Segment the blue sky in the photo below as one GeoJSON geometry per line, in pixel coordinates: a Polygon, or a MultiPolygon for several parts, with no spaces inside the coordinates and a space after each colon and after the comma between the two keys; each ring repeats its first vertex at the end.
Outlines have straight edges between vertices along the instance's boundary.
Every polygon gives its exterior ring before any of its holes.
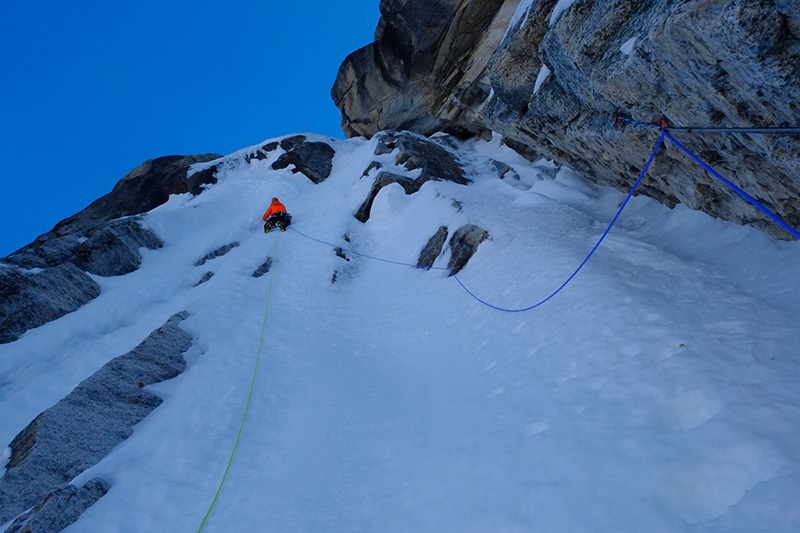
{"type": "Polygon", "coordinates": [[[9,254],[106,193],[127,172],[145,160],[163,155],[217,152],[225,154],[268,138],[291,133],[311,132],[342,138],[339,113],[328,95],[338,67],[348,53],[371,42],[379,16],[378,0],[297,1],[225,2],[171,0],[112,3],[96,0],[56,0],[49,2],[12,2],[4,7],[0,25],[0,144],[2,191],[0,198],[0,257],[9,254]]]}

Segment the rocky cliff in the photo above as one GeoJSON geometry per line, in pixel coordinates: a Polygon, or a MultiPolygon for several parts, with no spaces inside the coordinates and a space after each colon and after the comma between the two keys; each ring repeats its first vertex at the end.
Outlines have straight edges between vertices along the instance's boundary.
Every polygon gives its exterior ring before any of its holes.
{"type": "MultiPolygon", "coordinates": [[[[617,114],[651,124],[666,115],[672,126],[752,127],[800,126],[800,11],[792,0],[611,0],[605,3],[588,0],[381,0],[381,15],[374,42],[350,55],[341,66],[331,94],[342,113],[342,128],[348,136],[370,136],[385,129],[405,129],[426,135],[439,131],[465,136],[498,132],[509,146],[531,158],[542,155],[592,176],[598,183],[628,190],[656,141],[656,129],[614,126],[617,114]]],[[[800,135],[706,134],[676,131],[674,136],[711,165],[796,228],[800,227],[800,135]]],[[[672,207],[679,203],[740,224],[750,224],[783,239],[789,235],[671,146],[661,151],[639,190],[672,207]]]]}
{"type": "Polygon", "coordinates": [[[100,294],[100,287],[88,274],[103,276],[123,275],[136,270],[141,262],[140,248],[156,249],[162,246],[160,238],[139,224],[138,216],[166,202],[171,194],[190,193],[196,195],[202,192],[203,185],[215,182],[216,167],[212,165],[201,172],[190,173],[191,165],[219,158],[217,153],[193,156],[168,156],[146,161],[123,177],[108,194],[95,201],[82,211],[60,222],[50,231],[38,237],[35,242],[0,260],[0,344],[14,341],[27,330],[43,325],[77,309],[100,294]]]}
{"type": "Polygon", "coordinates": [[[78,518],[80,514],[108,491],[109,485],[101,478],[91,481],[81,489],[69,484],[76,476],[101,460],[117,445],[131,435],[134,427],[162,403],[163,399],[145,388],[149,385],[171,379],[184,371],[187,365],[182,354],[191,346],[192,336],[179,327],[180,322],[188,317],[188,313],[184,311],[174,315],[160,328],[154,331],[134,349],[113,359],[81,383],[61,401],[44,411],[13,439],[9,446],[11,454],[0,481],[0,523],[4,523],[28,509],[35,508],[19,517],[7,532],[59,531],[78,518]]]}

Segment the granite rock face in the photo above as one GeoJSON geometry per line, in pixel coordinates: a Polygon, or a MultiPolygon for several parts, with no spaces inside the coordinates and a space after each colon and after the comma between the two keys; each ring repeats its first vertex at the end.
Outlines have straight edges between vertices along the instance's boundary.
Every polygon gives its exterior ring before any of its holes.
{"type": "Polygon", "coordinates": [[[216,153],[197,156],[168,156],[146,161],[123,177],[109,193],[95,201],[78,213],[61,221],[50,231],[40,236],[32,243],[6,257],[4,261],[27,269],[51,267],[69,261],[83,269],[98,275],[120,275],[136,270],[141,259],[138,253],[138,248],[158,249],[163,244],[155,234],[140,226],[138,215],[145,213],[166,202],[171,194],[190,193],[196,195],[201,193],[204,185],[215,183],[216,166],[212,165],[202,171],[189,175],[190,167],[197,163],[209,162],[219,157],[216,153]]]}
{"type": "Polygon", "coordinates": [[[36,242],[5,258],[6,262],[26,269],[45,268],[57,266],[67,262],[71,262],[86,272],[102,276],[124,275],[136,270],[141,262],[140,248],[157,249],[163,246],[161,239],[153,232],[142,227],[138,217],[126,217],[89,228],[85,232],[46,239],[39,238],[36,242]]]}
{"type": "Polygon", "coordinates": [[[448,235],[448,228],[445,226],[440,226],[437,231],[428,241],[421,251],[417,263],[417,268],[430,269],[443,250],[443,247],[448,235]]]}
{"type": "Polygon", "coordinates": [[[310,179],[313,183],[318,184],[328,178],[332,170],[332,161],[336,151],[327,143],[315,141],[308,141],[304,135],[298,135],[285,138],[279,143],[284,152],[272,165],[273,170],[279,170],[291,167],[292,173],[300,173],[310,179]]]}
{"type": "Polygon", "coordinates": [[[451,98],[455,92],[465,101],[482,96],[472,93],[463,80],[482,70],[471,65],[476,59],[485,65],[489,58],[480,56],[477,49],[489,29],[496,14],[507,2],[496,0],[473,2],[465,0],[381,0],[380,5],[381,17],[373,43],[349,55],[340,68],[331,93],[334,101],[343,113],[342,128],[347,136],[372,136],[378,131],[391,129],[416,131],[426,134],[441,131],[453,134],[467,133],[480,125],[476,122],[472,124],[459,112],[460,102],[451,98]]]}
{"type": "MultiPolygon", "coordinates": [[[[474,224],[468,224],[457,229],[453,234],[448,244],[450,251],[450,256],[447,267],[450,276],[455,275],[463,269],[471,258],[477,251],[480,244],[490,237],[487,231],[474,224]]],[[[448,227],[440,226],[436,233],[431,237],[421,251],[417,263],[417,268],[431,269],[435,261],[442,253],[448,234],[448,227]]]]}
{"type": "Polygon", "coordinates": [[[187,366],[182,354],[191,346],[192,336],[178,326],[189,315],[185,311],[175,315],[131,351],[112,360],[80,384],[57,404],[44,411],[16,436],[10,444],[11,454],[5,475],[0,480],[0,523],[4,523],[47,498],[50,493],[102,459],[118,444],[130,436],[134,426],[140,422],[161,403],[162,399],[146,389],[147,385],[170,379],[180,374],[187,366]]]}
{"type": "Polygon", "coordinates": [[[142,257],[139,249],[144,248],[154,250],[163,247],[163,242],[155,233],[142,227],[136,219],[126,218],[113,221],[99,228],[87,232],[89,238],[77,246],[74,260],[76,265],[87,272],[101,276],[113,276],[122,275],[135,271],[141,263],[142,257]]]}
{"type": "Polygon", "coordinates": [[[216,183],[215,175],[217,168],[213,165],[190,175],[190,167],[195,164],[209,162],[220,157],[217,153],[187,156],[166,156],[146,161],[125,175],[114,187],[111,192],[96,200],[80,212],[56,224],[53,230],[37,238],[33,245],[37,245],[40,241],[71,234],[84,233],[89,229],[118,218],[145,213],[166,202],[172,194],[190,193],[196,195],[201,193],[204,185],[216,183]]]}
{"type": "MultiPolygon", "coordinates": [[[[399,184],[408,195],[418,192],[422,186],[429,181],[449,181],[466,186],[469,181],[453,153],[433,141],[420,136],[404,132],[380,132],[374,155],[394,154],[394,172],[381,170],[375,178],[367,197],[354,214],[355,218],[364,223],[369,219],[374,201],[380,191],[389,184],[399,184]],[[414,178],[405,175],[413,171],[419,171],[414,178]]],[[[380,168],[379,163],[375,162],[364,172],[363,177],[368,176],[372,168],[380,168]]]]}
{"type": "Polygon", "coordinates": [[[40,503],[29,511],[19,516],[4,533],[53,533],[61,531],[76,521],[82,513],[108,492],[110,488],[109,484],[100,478],[94,478],[81,487],[67,484],[53,491],[40,503]]]}
{"type": "MultiPolygon", "coordinates": [[[[406,129],[426,135],[441,131],[464,135],[483,135],[488,129],[501,134],[508,145],[528,157],[544,156],[592,176],[599,183],[628,191],[656,142],[657,130],[614,126],[616,114],[652,124],[665,115],[673,126],[751,127],[800,126],[800,10],[789,0],[699,0],[685,3],[668,0],[611,0],[604,2],[577,0],[564,10],[557,0],[471,2],[467,0],[417,1],[383,0],[375,42],[351,54],[342,65],[331,93],[342,112],[343,129],[348,136],[371,136],[384,129],[406,129]]],[[[800,227],[800,140],[797,135],[705,134],[675,131],[675,138],[796,228],[800,227]]],[[[639,191],[671,206],[681,203],[720,218],[754,226],[782,239],[788,234],[670,145],[661,151],[639,191]]]]}
{"type": "Polygon", "coordinates": [[[485,230],[474,224],[469,224],[456,230],[448,243],[451,251],[451,256],[447,266],[450,271],[450,275],[456,274],[464,268],[469,260],[477,251],[480,244],[490,237],[489,233],[485,230]]]}
{"type": "Polygon", "coordinates": [[[70,234],[49,239],[42,239],[5,258],[0,266],[0,293],[5,296],[0,302],[0,343],[12,342],[27,330],[40,326],[77,309],[101,294],[99,286],[86,272],[100,276],[117,276],[135,271],[142,261],[141,248],[158,249],[164,244],[156,234],[142,227],[136,216],[111,221],[88,229],[84,234],[70,234]]]}
{"type": "Polygon", "coordinates": [[[71,262],[66,262],[59,265],[32,272],[6,266],[0,265],[0,343],[12,342],[29,329],[35,328],[75,310],[100,295],[100,286],[71,262]]]}
{"type": "Polygon", "coordinates": [[[216,183],[217,165],[211,165],[198,172],[190,173],[192,165],[211,161],[219,157],[216,153],[197,156],[170,156],[149,160],[130,172],[118,182],[110,193],[97,200],[80,212],[60,222],[50,231],[40,236],[32,243],[4,258],[0,265],[0,343],[12,342],[25,332],[74,311],[100,294],[100,286],[85,273],[101,276],[119,276],[135,271],[142,262],[141,248],[153,250],[163,247],[161,239],[152,231],[142,226],[140,215],[166,202],[171,194],[201,194],[204,185],[216,183]]]}

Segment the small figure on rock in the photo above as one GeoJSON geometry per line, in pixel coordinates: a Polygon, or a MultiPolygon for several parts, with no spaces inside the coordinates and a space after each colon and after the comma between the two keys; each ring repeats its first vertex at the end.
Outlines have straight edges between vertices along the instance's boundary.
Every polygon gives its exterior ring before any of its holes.
{"type": "Polygon", "coordinates": [[[265,233],[268,233],[274,225],[278,226],[283,233],[291,222],[291,216],[287,211],[285,206],[280,202],[278,198],[272,198],[271,204],[262,217],[265,222],[264,229],[265,233]]]}

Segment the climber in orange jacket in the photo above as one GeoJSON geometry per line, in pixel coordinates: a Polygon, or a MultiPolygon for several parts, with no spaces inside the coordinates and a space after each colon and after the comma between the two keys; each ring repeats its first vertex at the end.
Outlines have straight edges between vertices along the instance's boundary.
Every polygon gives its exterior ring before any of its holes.
{"type": "Polygon", "coordinates": [[[265,222],[264,230],[267,234],[274,225],[278,225],[281,231],[285,231],[286,227],[291,223],[291,216],[287,211],[285,206],[275,197],[274,197],[269,207],[262,217],[265,222]]]}

